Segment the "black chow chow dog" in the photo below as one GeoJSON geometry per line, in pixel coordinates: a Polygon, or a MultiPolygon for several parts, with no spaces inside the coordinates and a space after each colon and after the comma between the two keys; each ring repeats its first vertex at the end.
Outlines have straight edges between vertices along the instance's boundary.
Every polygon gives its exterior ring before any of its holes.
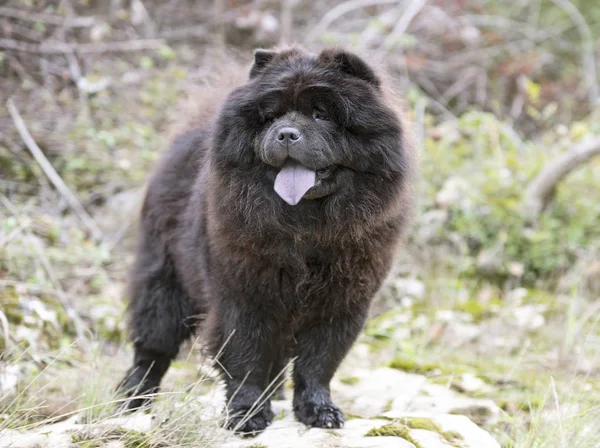
{"type": "MultiPolygon", "coordinates": [[[[298,420],[310,426],[336,428],[343,426],[344,416],[331,400],[329,382],[365,323],[371,301],[388,272],[411,208],[411,149],[406,129],[377,73],[358,56],[344,50],[328,49],[314,56],[297,47],[278,51],[257,50],[247,83],[231,91],[213,122],[196,123],[176,139],[150,182],[142,211],[140,241],[130,287],[130,329],[135,349],[134,365],[119,387],[131,397],[155,391],[183,341],[199,326],[205,334],[209,354],[217,356],[226,383],[229,427],[245,434],[263,430],[273,419],[269,401],[262,398],[290,359],[294,359],[294,411],[298,420]]],[[[146,404],[144,398],[131,398],[126,405],[132,409],[146,404]]]]}

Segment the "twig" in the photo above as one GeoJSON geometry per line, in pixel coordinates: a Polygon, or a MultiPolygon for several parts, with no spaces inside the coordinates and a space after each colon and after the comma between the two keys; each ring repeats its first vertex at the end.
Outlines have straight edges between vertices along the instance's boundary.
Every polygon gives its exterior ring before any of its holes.
{"type": "Polygon", "coordinates": [[[473,85],[473,78],[478,74],[479,70],[477,67],[471,67],[466,69],[462,72],[460,77],[449,87],[445,90],[441,96],[440,101],[443,104],[447,106],[450,102],[453,99],[465,90],[466,90],[473,85]]]}
{"type": "Polygon", "coordinates": [[[222,47],[225,43],[225,26],[224,15],[225,9],[224,0],[213,0],[213,14],[214,34],[215,42],[217,46],[222,47]]]}
{"type": "Polygon", "coordinates": [[[283,44],[290,44],[293,28],[293,10],[298,0],[281,0],[281,11],[280,20],[281,24],[280,43],[283,44]]]}
{"type": "Polygon", "coordinates": [[[562,421],[562,413],[560,405],[557,391],[555,382],[553,376],[550,377],[551,385],[551,389],[558,418],[557,417],[560,437],[561,439],[561,447],[564,448],[566,447],[566,441],[565,434],[562,421]]]}
{"type": "Polygon", "coordinates": [[[52,25],[62,26],[75,28],[76,27],[88,27],[92,26],[96,23],[96,19],[93,17],[79,17],[67,18],[59,15],[35,13],[36,12],[25,11],[7,7],[0,7],[0,16],[8,17],[26,21],[41,22],[52,25]]]}
{"type": "Polygon", "coordinates": [[[195,25],[191,26],[185,27],[180,27],[176,29],[168,30],[162,32],[160,37],[169,41],[176,40],[183,40],[187,39],[191,37],[205,37],[208,35],[207,28],[202,25],[195,25]]]}
{"type": "Polygon", "coordinates": [[[386,38],[383,43],[383,48],[390,49],[394,47],[401,35],[403,35],[414,18],[421,10],[427,2],[427,0],[412,0],[409,5],[394,27],[391,33],[386,38]]]}
{"type": "Polygon", "coordinates": [[[596,63],[594,53],[594,41],[588,25],[585,19],[579,10],[568,0],[552,0],[555,4],[568,14],[576,25],[582,40],[582,63],[583,75],[586,81],[588,92],[588,98],[591,106],[594,107],[600,102],[600,95],[597,78],[596,63]]]}
{"type": "Polygon", "coordinates": [[[600,138],[597,137],[579,144],[565,154],[549,163],[542,169],[528,186],[525,192],[522,206],[524,215],[532,222],[536,221],[539,215],[545,207],[555,188],[557,183],[574,170],[585,163],[593,157],[600,155],[600,138]]]}
{"type": "Polygon", "coordinates": [[[38,45],[10,39],[0,39],[0,48],[28,53],[47,54],[62,54],[66,52],[72,51],[84,54],[95,54],[115,52],[132,52],[158,48],[166,43],[166,39],[147,39],[99,43],[77,44],[69,44],[61,42],[45,42],[38,45]]]}
{"type": "Polygon", "coordinates": [[[350,0],[338,5],[325,14],[319,22],[310,32],[307,39],[309,42],[315,40],[321,36],[333,22],[348,13],[354,10],[371,6],[394,4],[398,4],[398,0],[350,0]]]}
{"type": "Polygon", "coordinates": [[[131,20],[133,25],[137,25],[144,24],[145,37],[154,37],[156,34],[156,26],[146,8],[141,0],[132,0],[130,8],[131,10],[131,20]]]}
{"type": "Polygon", "coordinates": [[[5,343],[5,347],[9,346],[10,339],[10,335],[9,326],[8,320],[4,312],[0,309],[0,322],[3,332],[3,336],[5,343]]]}
{"type": "Polygon", "coordinates": [[[7,108],[20,135],[29,150],[46,175],[69,204],[87,228],[94,239],[98,240],[102,240],[102,232],[95,222],[85,210],[76,197],[55,170],[43,153],[29,132],[12,99],[7,100],[7,108]]]}

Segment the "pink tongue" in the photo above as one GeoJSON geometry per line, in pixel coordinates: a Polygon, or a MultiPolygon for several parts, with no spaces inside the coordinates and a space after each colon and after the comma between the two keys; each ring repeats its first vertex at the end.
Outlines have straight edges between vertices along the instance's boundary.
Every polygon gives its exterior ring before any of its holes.
{"type": "Polygon", "coordinates": [[[285,201],[291,205],[296,205],[310,188],[314,186],[316,182],[316,175],[315,171],[309,169],[298,163],[289,161],[291,162],[286,163],[276,177],[274,185],[275,192],[285,201]]]}

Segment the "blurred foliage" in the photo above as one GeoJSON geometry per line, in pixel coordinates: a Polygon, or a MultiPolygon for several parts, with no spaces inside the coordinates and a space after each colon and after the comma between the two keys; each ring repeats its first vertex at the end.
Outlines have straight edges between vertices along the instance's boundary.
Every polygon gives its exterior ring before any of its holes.
{"type": "MultiPolygon", "coordinates": [[[[468,260],[461,259],[460,273],[470,276],[482,275],[502,280],[515,276],[527,286],[538,280],[556,280],[573,266],[579,257],[598,257],[600,247],[600,201],[600,178],[596,175],[600,167],[600,161],[596,160],[572,175],[559,185],[553,202],[535,227],[528,225],[522,213],[521,202],[525,188],[542,166],[585,137],[596,135],[600,130],[596,120],[574,122],[568,128],[560,125],[535,139],[522,141],[505,123],[491,114],[474,110],[463,115],[456,121],[442,123],[428,132],[423,145],[421,165],[422,183],[420,193],[421,209],[424,217],[433,210],[442,211],[443,223],[437,230],[437,238],[462,249],[468,260]]],[[[418,240],[420,227],[417,223],[414,238],[418,240]]]]}

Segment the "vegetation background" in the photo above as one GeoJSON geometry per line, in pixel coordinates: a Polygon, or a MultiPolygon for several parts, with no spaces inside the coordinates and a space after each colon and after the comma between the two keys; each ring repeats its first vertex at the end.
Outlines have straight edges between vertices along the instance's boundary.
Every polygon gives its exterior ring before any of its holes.
{"type": "MultiPolygon", "coordinates": [[[[125,339],[123,286],[132,255],[138,207],[149,171],[167,142],[168,132],[193,86],[226,75],[218,62],[231,57],[249,63],[252,48],[297,41],[311,49],[334,43],[358,49],[388,69],[396,86],[404,92],[421,149],[417,217],[394,271],[376,304],[362,341],[372,346],[372,363],[425,374],[432,380],[475,396],[493,398],[504,412],[486,427],[506,447],[600,447],[600,156],[600,65],[600,3],[595,0],[355,0],[342,1],[248,0],[11,0],[0,3],[0,351],[0,429],[28,427],[65,418],[82,408],[92,421],[112,412],[112,390],[132,355],[125,339]],[[477,378],[477,387],[465,387],[465,378],[477,378]]],[[[177,363],[165,388],[174,392],[205,379],[196,368],[203,358],[193,344],[183,355],[196,363],[177,363]]],[[[187,440],[186,425],[199,425],[190,414],[156,437],[170,437],[168,446],[187,440]]],[[[172,410],[182,397],[162,403],[172,410]]]]}

